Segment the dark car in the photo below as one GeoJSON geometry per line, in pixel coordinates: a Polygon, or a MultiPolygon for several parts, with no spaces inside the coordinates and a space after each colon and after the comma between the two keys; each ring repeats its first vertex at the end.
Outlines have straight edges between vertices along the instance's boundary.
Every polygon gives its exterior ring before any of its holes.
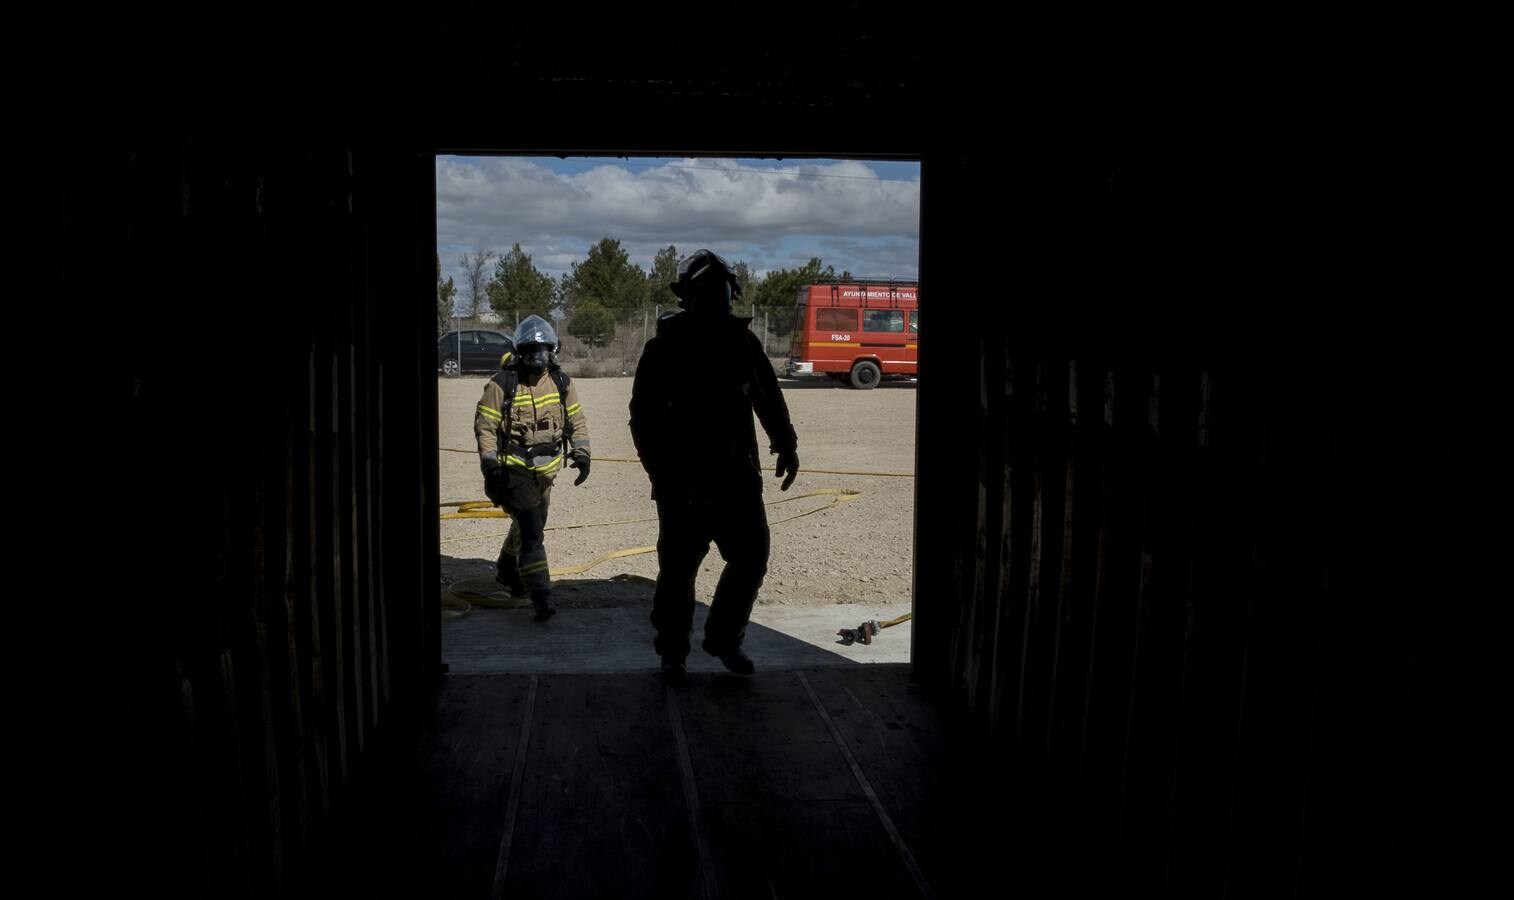
{"type": "Polygon", "coordinates": [[[505,353],[513,350],[511,339],[503,333],[484,330],[464,330],[456,332],[447,332],[438,338],[438,368],[447,377],[456,376],[464,372],[475,371],[495,372],[500,368],[502,358],[505,353]]]}

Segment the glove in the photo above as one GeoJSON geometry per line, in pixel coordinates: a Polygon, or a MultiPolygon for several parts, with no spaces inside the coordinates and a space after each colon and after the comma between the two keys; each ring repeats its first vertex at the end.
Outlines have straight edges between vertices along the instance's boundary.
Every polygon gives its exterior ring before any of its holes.
{"type": "Polygon", "coordinates": [[[788,490],[798,473],[799,461],[796,450],[791,449],[779,451],[777,459],[775,477],[782,477],[787,473],[786,477],[779,488],[784,491],[788,490]]]}
{"type": "Polygon", "coordinates": [[[590,456],[587,450],[575,450],[570,453],[570,467],[578,469],[579,473],[573,483],[576,487],[588,479],[590,472],[590,456]]]}
{"type": "Polygon", "coordinates": [[[503,494],[502,483],[504,473],[502,465],[487,470],[483,473],[484,481],[484,494],[495,506],[502,506],[501,498],[503,494]]]}

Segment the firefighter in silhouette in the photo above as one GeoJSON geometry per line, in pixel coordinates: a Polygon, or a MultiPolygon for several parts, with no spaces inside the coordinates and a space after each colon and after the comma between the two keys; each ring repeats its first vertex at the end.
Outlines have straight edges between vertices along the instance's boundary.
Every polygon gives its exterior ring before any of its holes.
{"type": "Polygon", "coordinates": [[[672,289],[683,308],[660,317],[656,336],[647,343],[636,371],[630,405],[630,430],[640,460],[651,481],[659,517],[658,574],[651,615],[664,678],[672,683],[684,680],[695,606],[694,586],[697,572],[713,540],[725,563],[711,602],[702,647],[732,671],[749,676],[755,667],[742,648],[747,622],[767,567],[769,545],[753,411],[767,433],[783,491],[789,488],[798,472],[797,439],[773,370],[747,318],[732,316],[731,303],[741,290],[729,265],[719,256],[703,248],[682,261],[672,289]]]}
{"type": "Polygon", "coordinates": [[[572,382],[556,363],[558,339],[552,326],[535,314],[521,322],[514,336],[514,350],[503,357],[501,369],[486,385],[476,411],[475,430],[487,497],[507,512],[512,522],[497,562],[496,580],[515,597],[529,596],[539,622],[554,615],[544,537],[552,484],[565,462],[578,470],[575,486],[587,480],[590,468],[589,430],[572,382]]]}

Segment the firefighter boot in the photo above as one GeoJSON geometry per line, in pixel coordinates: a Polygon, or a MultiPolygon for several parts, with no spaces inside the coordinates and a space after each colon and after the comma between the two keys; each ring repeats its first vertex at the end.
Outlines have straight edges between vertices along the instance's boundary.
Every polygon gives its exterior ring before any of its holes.
{"type": "Polygon", "coordinates": [[[675,685],[681,685],[687,683],[687,672],[685,658],[680,656],[662,656],[660,670],[663,681],[668,684],[675,685]]]}
{"type": "Polygon", "coordinates": [[[524,599],[531,593],[519,574],[517,559],[515,555],[502,550],[497,562],[495,579],[496,583],[506,590],[513,599],[524,599]]]}
{"type": "Polygon", "coordinates": [[[496,573],[494,582],[508,593],[513,601],[522,601],[529,597],[530,593],[518,576],[512,579],[501,573],[496,573]]]}
{"type": "Polygon", "coordinates": [[[531,599],[535,614],[535,621],[543,622],[551,618],[556,613],[556,606],[552,603],[550,587],[532,591],[531,599]]]}
{"type": "Polygon", "coordinates": [[[722,648],[713,646],[707,641],[702,645],[706,652],[717,657],[728,670],[741,675],[752,675],[756,669],[752,660],[743,652],[739,646],[722,648]]]}

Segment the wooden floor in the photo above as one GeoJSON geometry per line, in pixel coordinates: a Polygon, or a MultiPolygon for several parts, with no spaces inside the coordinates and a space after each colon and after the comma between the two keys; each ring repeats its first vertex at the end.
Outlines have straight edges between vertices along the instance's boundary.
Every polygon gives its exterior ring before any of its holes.
{"type": "Polygon", "coordinates": [[[726,674],[696,674],[688,685],[669,690],[654,674],[449,675],[413,735],[376,754],[321,840],[319,870],[302,873],[297,896],[736,898],[1003,896],[1004,836],[984,833],[1005,798],[967,724],[923,694],[902,664],[760,672],[749,680],[726,674]]]}

